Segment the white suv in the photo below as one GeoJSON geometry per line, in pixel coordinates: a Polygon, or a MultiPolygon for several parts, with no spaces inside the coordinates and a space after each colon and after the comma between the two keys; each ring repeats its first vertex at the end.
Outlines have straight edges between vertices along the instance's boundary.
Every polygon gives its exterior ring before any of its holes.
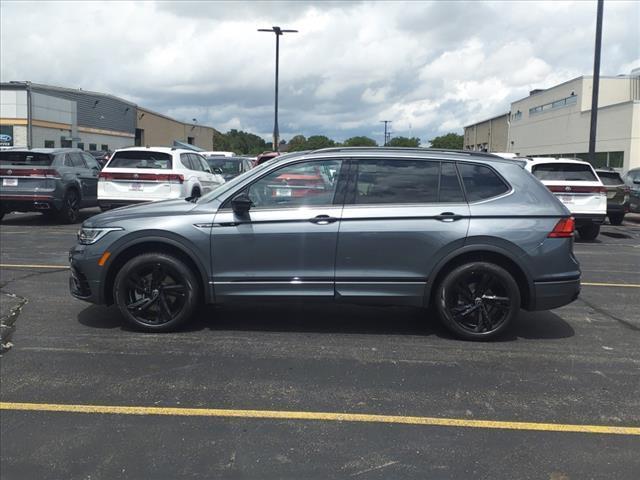
{"type": "Polygon", "coordinates": [[[98,205],[104,210],[129,204],[177,198],[196,197],[209,192],[225,181],[220,174],[212,172],[204,157],[194,151],[164,147],[135,147],[116,150],[107,164],[100,172],[98,186],[98,205]]]}
{"type": "Polygon", "coordinates": [[[587,240],[594,240],[599,234],[600,226],[604,221],[607,209],[607,198],[606,189],[589,162],[561,158],[545,157],[528,157],[525,168],[541,181],[571,212],[576,221],[576,228],[582,239],[587,240]]]}

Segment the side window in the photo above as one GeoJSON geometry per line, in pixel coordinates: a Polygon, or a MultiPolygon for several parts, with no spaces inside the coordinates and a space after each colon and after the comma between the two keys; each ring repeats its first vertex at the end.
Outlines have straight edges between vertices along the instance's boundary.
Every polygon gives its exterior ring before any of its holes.
{"type": "Polygon", "coordinates": [[[204,158],[199,155],[195,155],[195,157],[199,163],[200,167],[200,170],[207,172],[207,171],[211,170],[208,164],[204,158]]]}
{"type": "Polygon", "coordinates": [[[194,169],[191,162],[191,158],[189,154],[185,153],[181,153],[183,154],[180,154],[180,158],[181,162],[186,169],[192,170],[194,169]]]}
{"type": "Polygon", "coordinates": [[[455,164],[450,162],[443,162],[441,165],[440,188],[439,193],[439,202],[444,203],[459,203],[465,201],[463,193],[458,176],[455,164]]]}
{"type": "Polygon", "coordinates": [[[332,160],[310,161],[286,166],[268,174],[254,183],[248,188],[247,193],[253,202],[254,208],[278,208],[295,207],[309,205],[332,205],[336,189],[338,174],[342,164],[342,160],[332,160]]]}
{"type": "Polygon", "coordinates": [[[100,167],[98,163],[94,157],[88,154],[84,153],[81,154],[88,168],[100,170],[100,167]]]}
{"type": "Polygon", "coordinates": [[[440,162],[436,162],[421,160],[363,160],[358,162],[354,204],[400,204],[433,203],[438,201],[438,191],[440,162]]]}
{"type": "Polygon", "coordinates": [[[471,202],[498,196],[507,192],[509,188],[499,176],[489,167],[482,165],[476,165],[463,163],[459,163],[458,166],[464,185],[468,201],[471,202]]]}
{"type": "Polygon", "coordinates": [[[72,152],[67,155],[70,157],[71,161],[73,167],[78,168],[87,168],[87,167],[80,153],[78,152],[72,152]]]}
{"type": "Polygon", "coordinates": [[[204,168],[200,161],[200,159],[199,155],[195,154],[190,154],[191,160],[193,167],[194,170],[200,171],[204,171],[204,168]]]}

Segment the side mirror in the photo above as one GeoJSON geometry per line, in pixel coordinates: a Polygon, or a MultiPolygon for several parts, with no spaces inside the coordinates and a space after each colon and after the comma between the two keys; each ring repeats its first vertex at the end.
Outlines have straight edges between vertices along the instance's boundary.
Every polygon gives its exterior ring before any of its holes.
{"type": "Polygon", "coordinates": [[[214,167],[213,169],[213,173],[218,174],[223,174],[223,173],[222,169],[218,167],[214,167]]]}
{"type": "Polygon", "coordinates": [[[240,193],[231,200],[231,206],[234,212],[239,215],[243,215],[248,213],[253,203],[247,193],[240,193]]]}

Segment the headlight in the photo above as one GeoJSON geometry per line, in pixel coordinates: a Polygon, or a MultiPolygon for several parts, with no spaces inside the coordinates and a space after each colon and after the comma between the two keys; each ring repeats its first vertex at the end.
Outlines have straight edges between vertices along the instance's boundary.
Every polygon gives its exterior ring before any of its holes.
{"type": "Polygon", "coordinates": [[[120,231],[124,229],[119,227],[101,228],[91,228],[81,227],[77,235],[79,243],[85,245],[89,245],[95,243],[100,239],[107,234],[112,231],[120,231]]]}

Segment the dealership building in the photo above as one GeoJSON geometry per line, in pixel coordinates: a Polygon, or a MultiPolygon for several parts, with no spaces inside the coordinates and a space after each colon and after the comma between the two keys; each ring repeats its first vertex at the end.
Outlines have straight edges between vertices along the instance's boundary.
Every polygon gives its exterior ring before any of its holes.
{"type": "Polygon", "coordinates": [[[86,150],[110,150],[137,145],[171,146],[176,142],[187,143],[206,150],[212,150],[215,129],[196,123],[185,123],[141,107],[129,101],[107,94],[25,82],[0,82],[0,146],[10,146],[35,148],[74,147],[86,150]]]}
{"type": "MultiPolygon", "coordinates": [[[[544,90],[534,90],[526,97],[512,103],[509,113],[464,127],[464,149],[514,153],[524,156],[556,156],[587,159],[590,127],[593,77],[583,76],[544,90]]],[[[607,166],[623,171],[640,166],[640,72],[635,71],[630,75],[600,78],[595,167],[607,166]]]]}

